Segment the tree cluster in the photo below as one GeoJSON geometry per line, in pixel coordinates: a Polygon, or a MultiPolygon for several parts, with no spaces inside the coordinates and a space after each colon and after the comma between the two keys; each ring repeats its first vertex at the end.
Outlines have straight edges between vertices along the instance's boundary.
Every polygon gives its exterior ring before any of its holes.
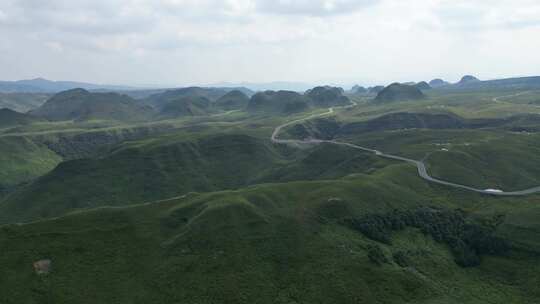
{"type": "MultiPolygon", "coordinates": [[[[396,210],[386,214],[373,214],[358,218],[345,219],[343,223],[347,226],[360,232],[370,239],[386,244],[391,245],[391,235],[393,231],[399,231],[409,227],[420,229],[424,234],[432,237],[435,241],[446,244],[450,247],[456,263],[464,268],[480,265],[480,256],[484,254],[499,255],[505,253],[509,248],[509,243],[493,234],[496,227],[487,226],[467,219],[465,213],[459,210],[447,210],[428,208],[420,208],[414,210],[400,211],[396,210]]],[[[396,260],[402,260],[398,256],[396,260]]]]}

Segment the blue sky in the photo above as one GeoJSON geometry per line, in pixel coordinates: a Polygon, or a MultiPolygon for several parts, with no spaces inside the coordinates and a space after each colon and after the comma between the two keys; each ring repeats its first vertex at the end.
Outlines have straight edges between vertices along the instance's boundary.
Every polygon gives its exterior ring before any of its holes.
{"type": "Polygon", "coordinates": [[[58,80],[72,80],[120,84],[188,85],[247,81],[252,82],[293,81],[313,83],[374,84],[395,81],[419,81],[439,77],[454,81],[464,74],[473,74],[485,79],[540,74],[540,1],[534,0],[253,0],[47,0],[0,0],[0,79],[8,80],[41,77],[58,80]]]}

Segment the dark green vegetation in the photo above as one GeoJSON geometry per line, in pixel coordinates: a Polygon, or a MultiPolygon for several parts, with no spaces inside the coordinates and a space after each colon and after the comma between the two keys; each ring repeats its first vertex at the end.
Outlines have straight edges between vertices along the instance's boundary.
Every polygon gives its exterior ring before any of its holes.
{"type": "Polygon", "coordinates": [[[152,106],[151,117],[145,122],[123,121],[109,115],[82,121],[27,121],[0,130],[0,289],[0,303],[485,303],[537,303],[540,298],[540,196],[501,198],[484,196],[422,181],[413,166],[334,144],[276,145],[269,140],[275,127],[291,120],[326,112],[328,107],[335,107],[335,113],[286,127],[280,138],[318,138],[349,142],[424,161],[433,176],[481,188],[520,189],[540,185],[539,108],[540,93],[531,89],[479,90],[452,85],[424,91],[425,98],[418,100],[407,98],[386,102],[376,102],[374,94],[346,93],[335,87],[318,87],[303,94],[292,92],[262,92],[250,99],[236,90],[193,88],[130,93],[137,107],[152,106]],[[50,274],[38,276],[32,268],[32,262],[47,258],[53,262],[50,274]],[[350,104],[347,97],[359,105],[343,109],[336,106],[350,104]]]}
{"type": "Polygon", "coordinates": [[[326,86],[327,87],[316,87],[312,89],[307,91],[305,95],[311,99],[314,106],[319,107],[324,107],[326,108],[334,106],[343,106],[349,104],[349,99],[345,96],[343,96],[344,92],[343,89],[339,88],[326,86]]]}
{"type": "Polygon", "coordinates": [[[226,111],[237,110],[242,110],[246,108],[249,102],[249,97],[241,91],[237,90],[232,90],[234,91],[229,92],[218,99],[215,103],[215,107],[226,111]]]}
{"type": "Polygon", "coordinates": [[[296,92],[288,91],[266,91],[264,92],[256,93],[251,99],[246,110],[253,113],[291,114],[306,111],[309,107],[309,98],[296,92]]]}
{"type": "Polygon", "coordinates": [[[290,91],[270,91],[260,92],[252,96],[247,108],[248,112],[257,113],[292,114],[306,111],[311,108],[326,108],[334,106],[344,106],[350,104],[349,98],[344,95],[344,89],[335,87],[325,86],[323,87],[316,87],[302,94],[290,91]]]}
{"type": "Polygon", "coordinates": [[[21,113],[5,108],[0,109],[0,128],[4,128],[16,126],[21,125],[26,125],[30,124],[45,121],[42,119],[29,115],[21,113]]]}
{"type": "MultiPolygon", "coordinates": [[[[502,220],[501,216],[496,217],[491,226],[484,225],[467,220],[463,211],[442,210],[429,208],[421,208],[414,210],[401,211],[397,210],[391,213],[379,215],[380,214],[369,215],[359,218],[344,219],[343,223],[351,228],[359,231],[372,240],[391,245],[391,232],[396,231],[401,231],[410,227],[420,229],[424,234],[428,235],[438,242],[443,243],[449,246],[457,264],[464,267],[478,266],[480,262],[480,256],[487,254],[500,256],[508,252],[510,246],[508,242],[499,237],[495,236],[496,224],[500,224],[502,220]]],[[[402,252],[398,252],[394,258],[400,266],[405,267],[410,263],[402,252]]],[[[373,255],[377,257],[382,255],[375,250],[373,255]]],[[[377,258],[375,260],[379,262],[385,260],[377,258]]]]}
{"type": "Polygon", "coordinates": [[[59,121],[68,120],[82,121],[97,120],[111,120],[128,122],[131,121],[140,121],[147,120],[152,117],[153,112],[149,107],[141,106],[134,100],[126,95],[122,95],[115,93],[92,93],[83,89],[73,89],[55,95],[49,99],[40,107],[32,111],[31,114],[51,120],[59,121]]]}
{"type": "Polygon", "coordinates": [[[168,119],[186,116],[200,116],[209,115],[210,111],[211,101],[204,97],[196,96],[191,97],[182,97],[169,101],[162,106],[160,112],[160,118],[168,119]]]}
{"type": "Polygon", "coordinates": [[[159,93],[151,95],[141,100],[143,103],[151,106],[159,110],[160,110],[168,104],[174,101],[186,98],[204,98],[212,102],[217,100],[222,97],[233,89],[211,88],[189,87],[187,88],[169,90],[159,93]]]}
{"type": "Polygon", "coordinates": [[[51,172],[30,185],[14,193],[0,205],[0,222],[25,221],[60,215],[75,209],[112,205],[125,205],[146,202],[184,194],[191,192],[206,192],[227,189],[232,189],[264,182],[285,182],[293,180],[307,180],[327,178],[337,178],[353,173],[368,172],[384,165],[385,162],[361,153],[351,153],[350,149],[325,145],[305,152],[275,147],[264,141],[245,135],[216,135],[187,141],[168,136],[145,142],[136,142],[120,146],[108,155],[97,159],[83,159],[64,162],[51,172]]]}
{"type": "Polygon", "coordinates": [[[380,91],[374,101],[381,103],[388,102],[393,102],[403,100],[420,100],[425,98],[425,96],[420,90],[417,86],[394,83],[380,91]]]}
{"type": "MultiPolygon", "coordinates": [[[[524,303],[536,301],[540,295],[538,269],[538,244],[533,245],[527,237],[537,235],[539,227],[533,223],[520,223],[514,219],[526,210],[538,213],[538,209],[525,202],[488,200],[458,193],[447,193],[453,200],[440,194],[415,177],[413,170],[399,167],[375,175],[339,181],[289,183],[251,187],[243,190],[204,194],[192,194],[183,199],[130,208],[114,209],[108,208],[71,215],[60,219],[19,226],[5,226],[0,229],[0,245],[7,250],[0,256],[0,265],[2,269],[0,299],[4,303],[36,302],[71,303],[115,302],[120,303],[176,302],[215,303],[310,303],[320,301],[327,303],[399,303],[405,302],[474,303],[524,303]],[[374,241],[342,225],[342,219],[348,217],[361,218],[370,214],[391,212],[395,208],[415,210],[424,204],[447,206],[451,208],[462,206],[473,210],[466,217],[478,217],[479,221],[489,222],[499,213],[506,214],[494,232],[512,242],[512,248],[504,255],[483,254],[479,267],[463,268],[455,263],[455,257],[447,246],[414,226],[392,233],[390,244],[374,241]],[[52,259],[52,273],[42,276],[33,273],[31,263],[43,258],[52,259]],[[512,211],[503,207],[512,204],[512,211]],[[430,203],[432,196],[439,197],[430,203]]],[[[430,220],[435,228],[446,223],[435,217],[430,220]]]]}

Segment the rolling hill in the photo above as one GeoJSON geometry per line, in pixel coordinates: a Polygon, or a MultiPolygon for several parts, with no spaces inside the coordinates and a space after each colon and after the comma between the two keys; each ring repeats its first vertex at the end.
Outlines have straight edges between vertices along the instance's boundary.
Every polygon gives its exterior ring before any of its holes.
{"type": "Polygon", "coordinates": [[[189,96],[185,97],[180,97],[176,99],[172,99],[163,105],[159,113],[159,118],[163,118],[167,119],[188,116],[197,116],[208,115],[210,112],[211,102],[208,98],[199,96],[189,96]]]}
{"type": "Polygon", "coordinates": [[[40,107],[30,112],[33,115],[55,121],[70,120],[80,121],[97,120],[134,121],[141,121],[150,119],[154,113],[151,108],[138,104],[135,100],[125,95],[121,95],[116,93],[92,93],[83,89],[74,89],[59,93],[50,98],[40,107]]]}
{"type": "Polygon", "coordinates": [[[0,128],[4,128],[16,126],[21,125],[25,125],[37,122],[41,122],[45,121],[44,119],[30,115],[17,112],[9,109],[4,108],[0,110],[0,128]]]}
{"type": "Polygon", "coordinates": [[[310,99],[313,106],[326,108],[334,106],[342,106],[350,104],[350,100],[344,94],[344,90],[341,88],[326,86],[320,86],[306,91],[305,95],[310,99]]]}
{"type": "Polygon", "coordinates": [[[393,83],[382,90],[378,94],[374,101],[379,103],[392,102],[406,100],[420,100],[425,99],[425,96],[417,87],[413,86],[396,83],[393,83]]]}
{"type": "Polygon", "coordinates": [[[249,102],[249,97],[241,91],[237,90],[233,90],[224,95],[217,100],[212,106],[218,109],[227,111],[236,110],[242,110],[246,108],[249,102]]]}
{"type": "Polygon", "coordinates": [[[149,105],[156,109],[160,110],[167,104],[171,101],[181,99],[179,98],[194,97],[202,97],[207,99],[212,102],[214,102],[228,93],[235,89],[223,88],[213,88],[191,87],[186,88],[174,89],[159,93],[151,95],[141,100],[142,103],[149,105]]]}
{"type": "Polygon", "coordinates": [[[236,188],[263,182],[270,182],[342,177],[349,173],[369,171],[384,166],[387,162],[379,160],[360,152],[331,145],[297,153],[284,147],[276,147],[267,142],[250,136],[240,135],[216,135],[190,140],[178,138],[173,134],[153,140],[137,141],[122,145],[108,155],[93,159],[82,159],[63,162],[51,172],[13,194],[0,204],[0,222],[6,222],[10,219],[19,221],[60,215],[72,210],[111,205],[121,205],[139,203],[194,192],[203,192],[236,188]]]}
{"type": "Polygon", "coordinates": [[[434,199],[435,190],[418,179],[411,168],[397,166],[370,176],[360,176],[342,180],[259,185],[240,190],[188,195],[180,198],[127,208],[101,208],[86,212],[78,212],[61,218],[22,225],[9,225],[0,227],[0,246],[7,249],[0,257],[0,267],[5,275],[0,276],[0,303],[22,302],[85,303],[186,303],[332,303],[505,303],[534,303],[539,296],[538,241],[531,238],[540,231],[534,221],[540,214],[539,207],[513,200],[486,199],[464,193],[451,192],[439,199],[434,199]],[[456,242],[468,248],[466,242],[474,235],[485,238],[486,247],[498,242],[511,245],[504,254],[481,251],[478,265],[466,267],[458,265],[460,250],[452,251],[443,238],[450,236],[456,237],[456,242]],[[31,263],[48,259],[52,267],[48,274],[35,274],[31,263]],[[385,228],[385,222],[401,218],[392,228],[385,228]],[[377,228],[387,240],[377,239],[377,228]],[[398,179],[408,181],[406,188],[398,179]]]}
{"type": "Polygon", "coordinates": [[[311,100],[305,96],[296,92],[290,91],[267,91],[263,92],[259,92],[252,96],[247,107],[247,110],[252,113],[282,114],[291,114],[305,111],[309,108],[311,100]]]}

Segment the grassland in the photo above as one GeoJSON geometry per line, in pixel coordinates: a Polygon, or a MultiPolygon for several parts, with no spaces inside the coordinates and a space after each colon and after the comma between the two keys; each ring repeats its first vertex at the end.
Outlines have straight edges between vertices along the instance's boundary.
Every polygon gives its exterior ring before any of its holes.
{"type": "MultiPolygon", "coordinates": [[[[271,145],[269,138],[276,125],[308,115],[302,112],[288,117],[263,114],[251,115],[242,111],[222,115],[186,118],[140,124],[119,124],[106,121],[42,123],[2,130],[0,150],[1,181],[16,188],[0,201],[0,270],[0,303],[375,303],[537,303],[540,297],[540,195],[517,198],[494,198],[429,183],[419,178],[413,165],[384,160],[349,148],[330,145],[293,146],[271,145]],[[459,267],[450,247],[415,227],[392,232],[390,243],[381,243],[343,224],[345,219],[388,214],[396,210],[414,210],[425,207],[464,214],[468,225],[477,225],[492,232],[510,245],[505,254],[482,254],[478,267],[459,267]],[[51,259],[53,268],[48,275],[36,275],[31,264],[39,259],[51,259]],[[383,259],[374,261],[373,247],[383,259]],[[405,257],[407,266],[395,256],[405,257]]],[[[499,127],[452,129],[413,128],[341,134],[336,130],[334,139],[352,142],[387,152],[425,160],[433,176],[479,187],[511,190],[540,185],[538,133],[518,132],[499,127]]],[[[452,113],[466,119],[498,119],[520,114],[539,113],[536,103],[539,92],[501,91],[431,91],[425,100],[373,105],[366,96],[352,96],[359,106],[336,113],[335,121],[339,126],[368,121],[389,113],[452,113]]],[[[305,123],[318,136],[326,130],[313,122],[305,123]]]]}
{"type": "Polygon", "coordinates": [[[524,200],[492,199],[461,192],[443,191],[417,178],[413,169],[405,164],[387,168],[372,176],[355,176],[343,180],[260,185],[249,187],[242,190],[190,195],[181,199],[127,208],[103,208],[21,226],[13,225],[3,226],[0,231],[0,244],[5,250],[0,259],[2,269],[0,299],[4,303],[97,303],[171,303],[314,303],[510,303],[535,302],[540,294],[538,287],[538,242],[530,238],[539,232],[534,220],[519,222],[513,218],[537,209],[532,205],[538,198],[524,200]],[[503,213],[506,221],[497,228],[498,233],[507,237],[515,246],[506,256],[483,256],[480,268],[462,268],[456,265],[447,248],[414,229],[394,234],[392,245],[379,244],[339,224],[339,217],[386,212],[395,209],[411,209],[420,206],[466,209],[470,217],[487,218],[503,213]],[[44,277],[34,274],[30,263],[42,258],[52,259],[53,271],[44,277]],[[374,264],[368,257],[368,249],[374,245],[380,246],[391,262],[381,265],[374,264]],[[403,268],[391,261],[392,253],[406,251],[412,260],[410,266],[403,268]]]}

